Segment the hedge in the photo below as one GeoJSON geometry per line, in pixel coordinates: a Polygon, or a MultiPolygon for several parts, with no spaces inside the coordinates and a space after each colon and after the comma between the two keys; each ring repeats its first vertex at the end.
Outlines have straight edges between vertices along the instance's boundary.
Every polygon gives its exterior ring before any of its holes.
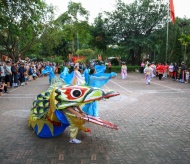
{"type": "MultiPolygon", "coordinates": [[[[136,66],[138,65],[134,66],[127,66],[127,72],[134,72],[139,71],[140,66],[136,66]]],[[[113,72],[120,73],[121,71],[121,66],[112,66],[111,72],[112,71],[113,72]]],[[[108,67],[106,67],[106,72],[108,72],[108,67]]]]}
{"type": "MultiPolygon", "coordinates": [[[[127,72],[134,72],[139,71],[140,67],[140,66],[135,65],[137,66],[129,66],[131,65],[127,66],[127,72]]],[[[120,73],[121,71],[121,66],[112,66],[111,72],[112,71],[113,72],[120,73]]],[[[106,67],[106,72],[108,72],[108,67],[106,67]]],[[[68,68],[69,68],[69,67],[68,66],[68,68]]],[[[63,71],[63,68],[62,69],[63,71]]]]}

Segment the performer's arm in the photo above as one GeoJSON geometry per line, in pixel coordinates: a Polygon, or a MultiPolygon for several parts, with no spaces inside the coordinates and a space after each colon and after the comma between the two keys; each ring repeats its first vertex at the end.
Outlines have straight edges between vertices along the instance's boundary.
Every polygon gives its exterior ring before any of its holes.
{"type": "Polygon", "coordinates": [[[77,109],[81,115],[85,116],[86,115],[81,109],[79,106],[76,106],[77,109]]]}
{"type": "Polygon", "coordinates": [[[73,107],[68,107],[67,110],[73,114],[74,114],[78,117],[76,118],[80,118],[84,116],[83,115],[75,110],[74,111],[73,107]]]}

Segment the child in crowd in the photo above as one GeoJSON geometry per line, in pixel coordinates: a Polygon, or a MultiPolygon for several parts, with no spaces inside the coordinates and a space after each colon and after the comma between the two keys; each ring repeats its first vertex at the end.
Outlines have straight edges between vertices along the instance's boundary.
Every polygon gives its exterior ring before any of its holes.
{"type": "Polygon", "coordinates": [[[7,89],[7,84],[6,86],[5,82],[2,82],[0,85],[0,96],[4,95],[3,94],[3,93],[7,93],[8,92],[7,89]]]}
{"type": "Polygon", "coordinates": [[[17,63],[12,63],[11,69],[12,73],[12,87],[18,87],[18,70],[17,63]]]}
{"type": "Polygon", "coordinates": [[[147,66],[144,70],[144,72],[147,86],[148,85],[150,85],[150,81],[152,76],[152,72],[153,72],[152,68],[150,67],[151,65],[149,62],[147,66]]]}
{"type": "Polygon", "coordinates": [[[25,81],[25,85],[29,84],[28,83],[28,73],[27,70],[24,74],[25,81]]]}
{"type": "Polygon", "coordinates": [[[37,76],[37,74],[35,73],[37,73],[35,65],[33,65],[32,68],[32,74],[33,80],[36,80],[37,76]]]}
{"type": "Polygon", "coordinates": [[[121,71],[122,79],[126,79],[127,77],[127,67],[125,63],[126,62],[122,62],[121,71]]]}

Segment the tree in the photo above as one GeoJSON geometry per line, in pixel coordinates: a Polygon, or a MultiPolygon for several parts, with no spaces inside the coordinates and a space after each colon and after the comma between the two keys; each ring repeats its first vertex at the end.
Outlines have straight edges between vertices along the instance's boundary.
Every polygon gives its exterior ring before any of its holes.
{"type": "Polygon", "coordinates": [[[15,60],[18,54],[24,55],[23,54],[27,52],[26,51],[30,49],[31,47],[42,33],[44,28],[44,24],[51,18],[52,18],[51,14],[53,9],[51,6],[47,6],[42,0],[32,0],[28,1],[22,0],[13,0],[11,1],[5,1],[8,3],[3,3],[3,5],[0,9],[0,23],[1,21],[0,30],[0,45],[6,50],[8,55],[14,60],[15,60]]]}
{"type": "Polygon", "coordinates": [[[116,9],[112,12],[107,12],[108,20],[107,25],[109,32],[113,34],[113,40],[117,43],[122,46],[125,46],[129,51],[131,57],[131,61],[133,65],[134,64],[140,63],[141,57],[142,52],[144,47],[148,47],[149,43],[148,39],[151,34],[152,33],[157,30],[163,27],[159,26],[163,24],[164,24],[165,20],[166,20],[167,10],[167,6],[163,2],[154,0],[136,0],[132,3],[128,5],[129,4],[126,4],[120,0],[118,0],[116,5],[116,9]]]}
{"type": "Polygon", "coordinates": [[[56,55],[61,54],[61,50],[63,49],[60,49],[56,51],[57,47],[61,46],[65,42],[67,42],[64,39],[64,34],[62,30],[60,29],[59,28],[54,21],[53,21],[48,24],[48,25],[44,30],[44,31],[39,40],[42,44],[42,50],[43,48],[42,55],[46,56],[49,55],[49,56],[52,55],[56,55]]]}
{"type": "Polygon", "coordinates": [[[101,12],[95,19],[93,26],[91,28],[91,33],[92,37],[90,43],[92,47],[96,47],[98,49],[104,53],[102,54],[105,54],[107,50],[108,45],[111,43],[112,43],[111,40],[112,39],[111,34],[108,33],[107,24],[106,26],[108,19],[103,19],[101,12]]]}
{"type": "Polygon", "coordinates": [[[60,28],[63,30],[65,39],[69,42],[71,42],[71,51],[74,56],[74,54],[76,49],[79,49],[79,38],[82,40],[84,40],[87,35],[88,37],[88,33],[84,32],[89,28],[88,22],[88,18],[89,14],[87,10],[86,9],[82,7],[81,3],[77,3],[70,1],[68,7],[68,11],[67,11],[60,16],[58,18],[56,21],[60,28]],[[77,44],[74,43],[78,42],[77,43],[77,44]],[[80,15],[80,20],[79,18],[80,15]]]}
{"type": "MultiPolygon", "coordinates": [[[[169,32],[168,47],[168,51],[169,53],[168,58],[168,62],[173,62],[171,63],[177,62],[179,65],[183,60],[184,62],[184,46],[180,40],[184,37],[182,37],[183,34],[188,36],[190,33],[189,26],[190,28],[190,20],[186,18],[176,18],[176,20],[175,24],[169,24],[169,32]]],[[[187,44],[186,49],[186,55],[187,57],[189,52],[189,47],[187,44]]],[[[188,64],[188,60],[186,63],[188,64]]],[[[162,35],[161,32],[160,35],[162,35]]]]}
{"type": "Polygon", "coordinates": [[[181,34],[183,35],[180,36],[182,37],[178,39],[180,42],[183,47],[184,45],[184,58],[183,59],[186,64],[187,58],[187,46],[189,45],[190,41],[190,35],[181,34]]]}

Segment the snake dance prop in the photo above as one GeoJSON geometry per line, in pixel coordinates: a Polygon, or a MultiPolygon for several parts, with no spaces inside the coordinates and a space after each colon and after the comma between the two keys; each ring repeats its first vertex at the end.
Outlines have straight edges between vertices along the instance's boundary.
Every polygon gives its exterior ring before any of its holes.
{"type": "Polygon", "coordinates": [[[110,122],[86,115],[87,116],[80,118],[82,119],[77,118],[74,114],[68,113],[65,109],[72,106],[80,106],[94,101],[98,101],[102,99],[107,99],[120,94],[113,91],[107,91],[99,88],[86,86],[66,85],[63,80],[53,77],[51,83],[50,87],[45,91],[40,93],[34,101],[31,109],[30,114],[28,121],[28,126],[32,128],[36,132],[37,136],[45,138],[52,137],[59,135],[64,132],[65,129],[69,126],[69,122],[67,119],[68,116],[77,127],[82,130],[89,133],[90,129],[83,126],[86,121],[102,126],[113,129],[118,129],[117,125],[113,124],[110,122]]]}

